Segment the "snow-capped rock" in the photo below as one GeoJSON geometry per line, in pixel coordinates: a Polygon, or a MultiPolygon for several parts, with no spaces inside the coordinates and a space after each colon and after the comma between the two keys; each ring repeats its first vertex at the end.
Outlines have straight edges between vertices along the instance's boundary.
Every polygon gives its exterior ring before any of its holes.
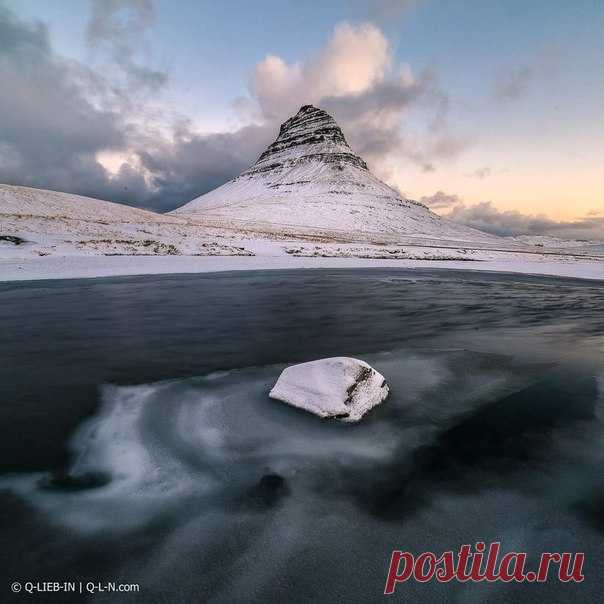
{"type": "Polygon", "coordinates": [[[465,241],[495,242],[499,238],[441,218],[419,203],[406,199],[371,173],[364,160],[352,151],[336,121],[326,112],[311,105],[304,105],[295,115],[284,122],[275,141],[262,153],[256,163],[233,180],[177,209],[172,214],[198,221],[204,224],[286,235],[314,235],[329,239],[342,234],[357,240],[372,240],[384,235],[418,235],[465,241]]]}
{"type": "Polygon", "coordinates": [[[270,397],[311,412],[321,417],[331,417],[348,422],[358,422],[366,412],[380,403],[387,397],[389,389],[383,376],[365,362],[357,359],[345,357],[333,357],[294,365],[284,369],[270,393],[270,397]]]}

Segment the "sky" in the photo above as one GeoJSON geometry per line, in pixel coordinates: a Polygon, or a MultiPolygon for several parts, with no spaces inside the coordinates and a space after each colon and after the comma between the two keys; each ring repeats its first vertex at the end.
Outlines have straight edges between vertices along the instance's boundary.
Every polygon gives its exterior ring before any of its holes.
{"type": "Polygon", "coordinates": [[[208,2],[193,0],[0,0],[0,182],[63,190],[166,212],[227,181],[251,164],[276,135],[279,125],[303,104],[312,103],[329,111],[341,126],[353,150],[366,159],[373,172],[404,194],[455,220],[501,234],[541,234],[604,239],[604,3],[599,0],[332,0],[323,3],[277,0],[208,2]]]}

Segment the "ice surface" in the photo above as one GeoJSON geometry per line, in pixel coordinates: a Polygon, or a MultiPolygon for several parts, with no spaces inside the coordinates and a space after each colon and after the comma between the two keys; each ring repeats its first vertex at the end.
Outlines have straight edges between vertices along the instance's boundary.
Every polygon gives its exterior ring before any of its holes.
{"type": "Polygon", "coordinates": [[[389,389],[383,376],[365,362],[357,359],[345,357],[335,357],[312,361],[287,367],[281,374],[275,385],[269,394],[270,397],[309,411],[321,417],[333,417],[349,422],[359,421],[369,410],[380,403],[387,397],[389,389]]]}
{"type": "MultiPolygon", "coordinates": [[[[253,367],[163,383],[104,388],[102,407],[75,433],[71,473],[106,473],[111,482],[91,489],[48,488],[38,474],[20,473],[1,476],[0,487],[10,495],[11,515],[11,559],[30,561],[37,576],[68,575],[76,559],[82,576],[124,577],[145,587],[145,602],[169,602],[171,594],[180,594],[181,601],[234,602],[372,602],[383,590],[389,554],[394,546],[420,552],[429,544],[438,553],[496,535],[506,553],[523,548],[532,551],[585,551],[591,560],[601,559],[602,535],[569,506],[579,493],[596,493],[602,446],[602,416],[588,425],[583,421],[535,429],[533,407],[517,404],[518,416],[535,439],[510,429],[504,455],[490,444],[479,421],[486,405],[498,414],[496,402],[527,387],[537,377],[533,369],[498,352],[493,355],[466,351],[402,350],[364,357],[386,375],[392,388],[387,405],[362,426],[343,426],[336,422],[324,422],[267,399],[266,393],[283,367],[253,367]]],[[[410,582],[404,588],[407,601],[469,601],[463,585],[410,582]]],[[[530,603],[535,594],[501,582],[498,601],[530,603]]],[[[598,602],[602,586],[598,581],[584,581],[579,602],[598,602]]],[[[524,330],[508,334],[525,347],[533,343],[524,330]]],[[[119,602],[140,602],[140,593],[124,594],[119,602]]],[[[549,601],[557,601],[552,581],[539,587],[548,590],[549,601]]],[[[543,337],[554,351],[551,334],[543,337]]]]}

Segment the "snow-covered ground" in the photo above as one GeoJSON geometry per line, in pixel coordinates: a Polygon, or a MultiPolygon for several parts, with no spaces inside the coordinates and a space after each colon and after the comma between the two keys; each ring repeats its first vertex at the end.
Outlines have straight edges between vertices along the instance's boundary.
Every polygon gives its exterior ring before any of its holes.
{"type": "Polygon", "coordinates": [[[252,253],[233,245],[233,238],[225,236],[214,229],[200,226],[178,218],[123,205],[75,195],[31,188],[0,185],[0,258],[27,258],[54,255],[66,256],[161,255],[248,255],[252,253]]]}
{"type": "Polygon", "coordinates": [[[557,276],[604,280],[604,261],[584,260],[566,257],[530,259],[519,254],[511,254],[477,262],[455,261],[392,260],[355,258],[294,257],[289,255],[244,257],[230,256],[197,257],[183,256],[52,256],[37,258],[13,259],[0,258],[0,281],[83,278],[154,274],[205,273],[225,271],[342,268],[441,268],[455,270],[466,270],[508,272],[525,274],[557,276]]]}
{"type": "Polygon", "coordinates": [[[206,224],[173,216],[165,216],[108,202],[48,191],[0,185],[0,281],[110,276],[117,275],[212,272],[217,271],[305,268],[399,267],[431,267],[473,270],[491,270],[604,279],[604,250],[598,245],[565,247],[557,242],[555,247],[528,245],[512,239],[496,238],[486,241],[461,241],[433,235],[378,233],[357,240],[354,233],[327,229],[282,229],[273,224],[260,224],[240,221],[219,227],[209,220],[206,224]]]}
{"type": "Polygon", "coordinates": [[[582,250],[588,252],[604,251],[604,242],[598,241],[571,239],[566,239],[545,235],[520,235],[518,236],[504,238],[510,242],[514,241],[522,244],[531,245],[538,248],[553,248],[577,250],[582,250]]]}

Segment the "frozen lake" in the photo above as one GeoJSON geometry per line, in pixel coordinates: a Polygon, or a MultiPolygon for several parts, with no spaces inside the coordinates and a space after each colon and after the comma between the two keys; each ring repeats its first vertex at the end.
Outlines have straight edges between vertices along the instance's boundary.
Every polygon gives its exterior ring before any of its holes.
{"type": "Polygon", "coordinates": [[[2,430],[0,463],[1,566],[5,586],[13,580],[86,580],[140,583],[140,594],[94,595],[94,601],[199,602],[380,602],[392,549],[441,552],[467,543],[501,541],[503,551],[525,551],[536,557],[543,551],[586,552],[583,584],[471,584],[405,583],[393,596],[401,601],[526,602],[600,602],[604,583],[600,570],[604,561],[604,283],[579,280],[457,271],[358,269],[350,270],[277,271],[0,283],[0,423],[2,430]],[[355,426],[326,421],[268,398],[268,391],[285,365],[328,356],[352,356],[364,359],[387,378],[390,397],[355,426]]]}

